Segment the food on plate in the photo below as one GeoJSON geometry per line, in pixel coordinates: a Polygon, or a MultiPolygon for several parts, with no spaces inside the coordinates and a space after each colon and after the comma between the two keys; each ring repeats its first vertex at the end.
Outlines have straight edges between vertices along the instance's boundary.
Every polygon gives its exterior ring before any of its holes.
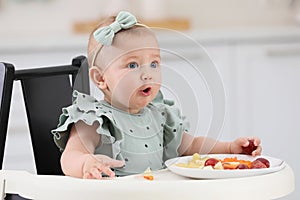
{"type": "MultiPolygon", "coordinates": [[[[245,165],[249,168],[251,167],[251,161],[247,160],[237,159],[237,157],[232,157],[228,158],[225,158],[222,160],[224,165],[224,168],[227,169],[236,169],[240,164],[244,164],[245,165]]],[[[244,167],[243,169],[245,169],[244,167]]]]}
{"type": "Polygon", "coordinates": [[[218,162],[221,162],[217,159],[213,158],[209,158],[205,161],[204,166],[210,166],[214,167],[218,162]]]}
{"type": "Polygon", "coordinates": [[[252,169],[269,168],[270,166],[270,162],[265,158],[260,157],[252,161],[248,160],[239,159],[235,156],[236,157],[228,157],[221,159],[220,159],[213,157],[207,157],[209,156],[202,157],[197,153],[196,153],[191,157],[193,158],[186,163],[179,163],[175,164],[176,166],[188,168],[196,168],[208,170],[239,170],[252,169]]]}
{"type": "Polygon", "coordinates": [[[220,170],[224,169],[223,164],[219,161],[220,162],[216,163],[214,167],[213,168],[213,169],[220,170]]]}
{"type": "Polygon", "coordinates": [[[257,169],[264,168],[268,168],[264,163],[257,159],[255,160],[251,163],[251,169],[257,169]]]}
{"type": "Polygon", "coordinates": [[[233,169],[237,169],[239,165],[239,162],[223,162],[223,164],[222,164],[224,169],[229,169],[229,170],[233,169]]]}
{"type": "Polygon", "coordinates": [[[249,167],[245,164],[239,164],[236,169],[249,169],[249,167]]]}
{"type": "Polygon", "coordinates": [[[243,153],[249,155],[251,155],[253,151],[257,149],[257,146],[254,145],[254,141],[252,140],[247,140],[249,141],[249,145],[247,147],[243,147],[243,153]]]}
{"type": "Polygon", "coordinates": [[[270,163],[267,159],[260,157],[262,158],[258,158],[256,159],[262,162],[262,163],[266,165],[267,169],[268,168],[270,167],[270,163]]]}
{"type": "Polygon", "coordinates": [[[148,180],[152,180],[150,181],[154,180],[154,177],[150,168],[149,167],[144,171],[143,176],[144,178],[148,180]]]}

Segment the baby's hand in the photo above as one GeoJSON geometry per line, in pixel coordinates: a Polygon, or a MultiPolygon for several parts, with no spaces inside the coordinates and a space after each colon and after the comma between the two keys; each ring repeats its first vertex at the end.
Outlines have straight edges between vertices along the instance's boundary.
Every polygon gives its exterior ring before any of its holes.
{"type": "Polygon", "coordinates": [[[260,143],[260,139],[255,137],[251,138],[241,137],[230,143],[230,152],[236,154],[246,154],[250,155],[255,156],[261,155],[262,147],[261,149],[260,143]]]}
{"type": "Polygon", "coordinates": [[[116,160],[104,155],[87,155],[87,157],[84,163],[83,168],[83,178],[86,179],[102,179],[102,172],[110,177],[114,177],[115,175],[115,173],[110,169],[113,167],[120,167],[124,166],[125,162],[124,161],[116,160]]]}

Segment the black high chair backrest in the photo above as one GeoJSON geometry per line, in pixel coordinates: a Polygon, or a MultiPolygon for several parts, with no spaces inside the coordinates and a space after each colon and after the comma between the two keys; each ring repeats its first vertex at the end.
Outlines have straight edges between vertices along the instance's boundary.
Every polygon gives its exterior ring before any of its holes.
{"type": "Polygon", "coordinates": [[[5,144],[7,132],[7,128],[9,116],[10,106],[14,76],[14,66],[10,64],[6,63],[0,63],[0,98],[1,102],[0,109],[0,169],[2,169],[2,167],[4,155],[5,144]]]}
{"type": "Polygon", "coordinates": [[[60,113],[61,115],[62,108],[71,104],[72,100],[73,85],[74,85],[76,79],[76,89],[82,92],[89,94],[88,67],[85,56],[79,56],[81,57],[74,58],[71,65],[49,67],[21,70],[17,70],[15,73],[15,80],[20,80],[21,82],[26,110],[32,143],[36,167],[37,174],[62,175],[63,174],[60,166],[60,159],[61,153],[54,143],[52,135],[50,131],[57,126],[60,113]]]}
{"type": "Polygon", "coordinates": [[[71,65],[35,68],[15,71],[15,80],[21,81],[23,94],[30,132],[34,156],[37,174],[50,175],[63,175],[60,165],[60,159],[61,153],[54,143],[51,130],[57,127],[59,116],[62,111],[62,107],[69,106],[72,102],[73,85],[76,84],[76,90],[89,94],[88,65],[84,56],[80,56],[73,59],[71,65]]]}

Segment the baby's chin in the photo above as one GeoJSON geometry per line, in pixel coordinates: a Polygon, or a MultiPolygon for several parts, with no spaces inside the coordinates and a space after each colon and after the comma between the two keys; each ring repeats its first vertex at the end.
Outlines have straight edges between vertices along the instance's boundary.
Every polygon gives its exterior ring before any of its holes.
{"type": "Polygon", "coordinates": [[[151,97],[147,97],[149,98],[138,98],[138,100],[132,101],[130,103],[129,108],[130,110],[134,110],[139,111],[146,107],[147,105],[153,101],[153,98],[151,97]]]}
{"type": "Polygon", "coordinates": [[[132,109],[136,110],[140,110],[146,107],[151,101],[140,101],[138,102],[134,102],[130,103],[129,108],[132,109]]]}
{"type": "Polygon", "coordinates": [[[147,89],[144,91],[137,91],[132,95],[128,98],[120,100],[121,99],[113,101],[112,104],[113,106],[122,110],[125,111],[132,113],[137,113],[144,108],[150,103],[153,101],[159,91],[154,90],[156,89],[149,91],[151,90],[147,89]]]}

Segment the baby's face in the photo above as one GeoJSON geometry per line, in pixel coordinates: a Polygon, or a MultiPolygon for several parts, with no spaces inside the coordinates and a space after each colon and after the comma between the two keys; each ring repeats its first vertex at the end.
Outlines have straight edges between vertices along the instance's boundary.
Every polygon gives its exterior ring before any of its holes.
{"type": "Polygon", "coordinates": [[[114,106],[122,110],[132,113],[137,113],[144,107],[150,103],[156,96],[160,88],[161,80],[160,57],[160,52],[158,44],[153,34],[146,33],[148,34],[127,34],[117,38],[112,46],[104,46],[98,57],[101,59],[101,65],[104,66],[103,78],[107,86],[105,99],[114,106]]]}

